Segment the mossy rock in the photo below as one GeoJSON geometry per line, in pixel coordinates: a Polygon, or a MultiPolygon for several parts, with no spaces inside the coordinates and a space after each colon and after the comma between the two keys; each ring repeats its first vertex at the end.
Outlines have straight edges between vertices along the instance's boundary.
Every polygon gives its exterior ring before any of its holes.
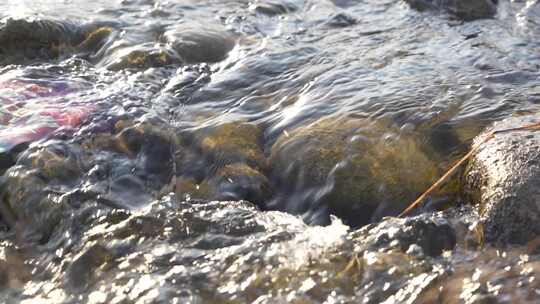
{"type": "MultiPolygon", "coordinates": [[[[483,144],[470,161],[464,175],[464,196],[468,202],[474,203],[482,219],[484,237],[487,242],[502,244],[524,244],[540,235],[540,227],[538,223],[540,219],[540,190],[538,186],[540,182],[540,132],[535,131],[517,131],[498,134],[493,138],[483,144]]],[[[519,117],[512,117],[494,124],[488,131],[512,128],[539,122],[537,114],[519,117]]],[[[480,134],[478,139],[484,138],[485,134],[480,134]]]]}
{"type": "Polygon", "coordinates": [[[66,22],[52,20],[28,19],[10,19],[0,22],[0,64],[4,64],[25,63],[29,61],[55,59],[65,55],[69,55],[81,51],[87,52],[96,50],[102,45],[105,40],[114,30],[107,26],[103,26],[97,23],[82,25],[66,22]]]}
{"type": "Polygon", "coordinates": [[[267,177],[260,172],[242,163],[235,163],[237,164],[226,165],[217,172],[215,176],[210,179],[210,184],[214,186],[218,194],[217,200],[245,200],[259,205],[271,197],[272,192],[267,177]]]}
{"type": "Polygon", "coordinates": [[[202,129],[194,133],[195,144],[207,158],[214,171],[215,172],[227,164],[240,163],[245,163],[253,168],[264,172],[268,166],[261,146],[262,138],[262,129],[258,126],[253,124],[242,122],[231,122],[213,127],[202,129]]]}
{"type": "Polygon", "coordinates": [[[265,175],[243,163],[237,163],[224,166],[216,172],[216,174],[200,182],[193,178],[181,176],[176,178],[175,194],[184,199],[225,200],[245,200],[259,205],[271,197],[272,193],[269,181],[265,175]]]}
{"type": "Polygon", "coordinates": [[[57,58],[67,46],[75,45],[83,41],[85,37],[84,32],[82,28],[72,24],[50,20],[42,20],[8,19],[0,24],[0,64],[9,63],[21,63],[29,60],[57,58]]]}
{"type": "Polygon", "coordinates": [[[146,69],[156,67],[161,67],[174,64],[178,64],[182,62],[176,53],[164,45],[141,45],[130,47],[121,48],[109,55],[102,64],[110,70],[115,71],[126,69],[146,69]]]}
{"type": "Polygon", "coordinates": [[[435,181],[439,172],[437,164],[426,155],[417,139],[411,134],[400,134],[399,129],[376,121],[346,117],[344,118],[325,118],[280,136],[272,148],[270,160],[273,176],[278,182],[278,187],[286,191],[313,190],[319,193],[311,204],[327,207],[331,213],[343,218],[350,224],[362,225],[386,215],[395,215],[435,181]]]}
{"type": "Polygon", "coordinates": [[[46,145],[45,146],[30,154],[28,158],[32,163],[32,167],[40,171],[40,174],[50,180],[60,180],[64,182],[69,182],[79,177],[84,171],[83,165],[77,154],[72,151],[67,145],[63,145],[60,143],[46,145]]]}
{"type": "Polygon", "coordinates": [[[176,193],[183,197],[187,196],[197,199],[222,200],[247,200],[260,205],[271,196],[270,184],[265,174],[267,170],[267,161],[262,149],[262,129],[256,125],[245,122],[230,122],[183,134],[182,141],[182,150],[177,153],[178,161],[176,193]]]}
{"type": "Polygon", "coordinates": [[[114,31],[114,29],[110,27],[106,26],[101,26],[88,32],[85,36],[85,40],[76,46],[76,50],[83,52],[90,52],[99,50],[111,35],[114,31]]]}

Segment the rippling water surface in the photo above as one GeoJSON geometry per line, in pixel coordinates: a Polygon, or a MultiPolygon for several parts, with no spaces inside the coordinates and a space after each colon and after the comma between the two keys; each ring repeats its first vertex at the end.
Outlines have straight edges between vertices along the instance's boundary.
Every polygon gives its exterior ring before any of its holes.
{"type": "MultiPolygon", "coordinates": [[[[404,220],[382,217],[397,214],[437,178],[489,123],[514,115],[537,112],[540,99],[540,4],[536,1],[268,0],[253,1],[195,0],[158,1],[154,0],[5,0],[0,3],[0,149],[2,200],[0,208],[3,229],[0,249],[0,298],[7,303],[200,303],[284,303],[417,302],[478,303],[492,300],[534,302],[538,297],[538,255],[531,249],[480,249],[475,216],[465,210],[404,220]]],[[[458,181],[452,181],[433,197],[427,209],[434,210],[459,201],[458,181]]]]}

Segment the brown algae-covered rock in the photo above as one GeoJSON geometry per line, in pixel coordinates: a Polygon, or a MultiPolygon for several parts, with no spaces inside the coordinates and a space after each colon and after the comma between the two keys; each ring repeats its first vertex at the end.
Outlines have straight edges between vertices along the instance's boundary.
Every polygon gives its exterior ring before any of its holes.
{"type": "MultiPolygon", "coordinates": [[[[488,242],[505,243],[524,243],[531,240],[540,235],[540,190],[538,186],[540,182],[540,131],[515,131],[498,134],[493,138],[482,145],[470,162],[464,176],[464,192],[471,202],[476,204],[483,221],[485,238],[488,242]]],[[[517,127],[538,122],[539,118],[535,115],[513,117],[494,124],[491,130],[498,130],[517,127]]]]}
{"type": "Polygon", "coordinates": [[[117,71],[127,69],[145,69],[155,67],[161,67],[173,64],[178,64],[182,62],[175,52],[162,45],[156,45],[152,44],[148,44],[129,47],[120,48],[103,61],[102,65],[106,66],[108,70],[117,71]]]}
{"type": "Polygon", "coordinates": [[[61,52],[62,46],[69,45],[74,45],[82,42],[85,38],[84,32],[81,28],[69,23],[49,20],[24,20],[8,19],[0,22],[0,63],[7,62],[21,62],[28,59],[46,59],[58,57],[61,52]]]}
{"type": "Polygon", "coordinates": [[[246,200],[259,205],[271,197],[272,192],[267,177],[258,171],[245,164],[239,163],[235,163],[223,167],[216,172],[216,174],[200,182],[193,178],[181,176],[176,178],[176,183],[175,192],[177,196],[186,199],[234,200],[246,200]]]}
{"type": "Polygon", "coordinates": [[[420,145],[411,134],[400,134],[398,129],[374,121],[346,117],[342,119],[325,118],[280,136],[272,148],[270,161],[274,176],[283,187],[311,189],[325,192],[317,196],[321,204],[328,207],[330,212],[356,225],[363,225],[380,216],[398,213],[412,200],[432,183],[437,176],[438,169],[435,163],[425,154],[420,145]]]}
{"type": "Polygon", "coordinates": [[[200,130],[195,133],[195,139],[203,154],[212,158],[212,162],[218,168],[225,165],[233,163],[245,163],[254,168],[265,171],[266,167],[266,160],[261,147],[262,129],[256,125],[242,122],[231,122],[217,126],[200,130]]]}
{"type": "Polygon", "coordinates": [[[21,63],[38,59],[54,59],[66,54],[70,54],[79,51],[90,51],[98,49],[112,31],[111,27],[94,24],[81,25],[64,21],[31,19],[10,19],[0,20],[0,64],[9,63],[21,63]]]}
{"type": "Polygon", "coordinates": [[[227,165],[219,170],[214,177],[210,180],[210,184],[213,184],[219,194],[218,199],[223,200],[246,200],[256,204],[260,204],[270,198],[272,192],[267,177],[258,171],[245,164],[239,163],[235,164],[227,165]]]}
{"type": "Polygon", "coordinates": [[[262,130],[256,125],[243,122],[232,122],[206,128],[187,134],[184,141],[190,143],[178,153],[178,181],[176,185],[176,193],[183,197],[206,199],[246,200],[259,204],[269,198],[271,193],[269,182],[265,174],[267,168],[266,159],[261,146],[262,138],[262,130]]]}

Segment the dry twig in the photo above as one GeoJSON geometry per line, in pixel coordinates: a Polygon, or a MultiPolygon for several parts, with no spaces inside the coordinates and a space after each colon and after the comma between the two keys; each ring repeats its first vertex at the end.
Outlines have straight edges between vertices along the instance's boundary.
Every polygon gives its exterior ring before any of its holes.
{"type": "Polygon", "coordinates": [[[498,134],[511,132],[515,131],[534,130],[540,130],[540,122],[513,128],[511,128],[493,131],[486,134],[482,140],[473,145],[469,152],[459,160],[438,180],[429,188],[423,193],[413,202],[400,214],[397,216],[400,217],[405,216],[423,202],[425,198],[429,195],[445,182],[448,178],[452,176],[459,167],[464,163],[479,149],[481,145],[488,141],[496,135],[498,134]]]}

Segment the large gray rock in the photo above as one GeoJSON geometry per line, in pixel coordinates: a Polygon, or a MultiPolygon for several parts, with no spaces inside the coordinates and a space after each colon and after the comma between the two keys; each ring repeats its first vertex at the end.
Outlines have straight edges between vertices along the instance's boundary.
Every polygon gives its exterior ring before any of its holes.
{"type": "MultiPolygon", "coordinates": [[[[464,191],[467,197],[476,204],[482,219],[486,241],[498,243],[524,243],[531,240],[540,235],[540,131],[514,131],[497,135],[483,145],[473,158],[465,172],[464,191]]],[[[531,116],[513,117],[502,121],[495,124],[492,129],[497,130],[512,128],[540,121],[540,117],[531,114],[531,116]]]]}
{"type": "Polygon", "coordinates": [[[439,9],[447,12],[460,19],[470,20],[494,17],[497,11],[497,7],[496,7],[498,0],[404,0],[413,8],[422,11],[428,9],[439,9]]]}

